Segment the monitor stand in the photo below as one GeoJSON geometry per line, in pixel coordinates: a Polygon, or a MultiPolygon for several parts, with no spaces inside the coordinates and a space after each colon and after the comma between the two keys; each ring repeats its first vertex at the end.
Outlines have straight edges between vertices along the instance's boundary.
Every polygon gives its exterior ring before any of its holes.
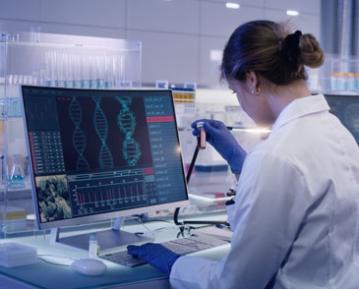
{"type": "Polygon", "coordinates": [[[91,235],[95,235],[99,247],[102,253],[106,252],[107,253],[114,251],[119,247],[131,244],[139,243],[143,243],[153,241],[152,239],[141,234],[131,233],[121,230],[122,223],[123,225],[124,218],[116,218],[110,230],[99,231],[77,235],[70,236],[66,237],[60,237],[60,228],[55,228],[51,230],[50,237],[50,243],[52,244],[59,243],[86,250],[90,249],[89,248],[89,240],[91,235]]]}

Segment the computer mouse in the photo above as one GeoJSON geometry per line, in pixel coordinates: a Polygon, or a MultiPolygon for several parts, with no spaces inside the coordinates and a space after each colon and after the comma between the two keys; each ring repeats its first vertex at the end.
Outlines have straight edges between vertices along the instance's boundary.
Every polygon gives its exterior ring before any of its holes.
{"type": "Polygon", "coordinates": [[[84,275],[93,276],[98,276],[104,274],[107,268],[107,266],[100,260],[92,258],[82,258],[84,259],[79,259],[74,261],[71,265],[71,268],[75,271],[80,273],[84,275]]]}

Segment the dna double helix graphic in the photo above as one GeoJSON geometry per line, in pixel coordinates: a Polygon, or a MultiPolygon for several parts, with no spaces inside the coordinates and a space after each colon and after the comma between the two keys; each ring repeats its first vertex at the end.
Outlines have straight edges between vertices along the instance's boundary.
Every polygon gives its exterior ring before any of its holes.
{"type": "Polygon", "coordinates": [[[96,133],[100,140],[101,144],[98,159],[99,157],[99,165],[101,169],[106,169],[114,167],[114,163],[112,154],[106,142],[107,140],[109,127],[108,126],[108,122],[105,114],[102,109],[101,104],[101,98],[97,96],[92,98],[95,103],[95,109],[93,117],[93,123],[96,133]]]}
{"type": "Polygon", "coordinates": [[[74,125],[74,129],[72,139],[73,146],[76,151],[78,155],[76,162],[76,169],[81,170],[85,169],[89,169],[89,164],[83,155],[86,148],[87,144],[86,136],[81,128],[82,115],[82,111],[81,106],[76,97],[73,97],[69,105],[68,110],[69,116],[71,120],[74,125]]]}
{"type": "Polygon", "coordinates": [[[135,166],[138,162],[141,156],[141,149],[139,144],[134,138],[134,133],[136,126],[136,119],[134,113],[129,109],[133,100],[129,97],[116,97],[116,98],[120,105],[120,111],[117,116],[117,124],[120,130],[124,135],[124,139],[122,145],[122,153],[123,157],[126,161],[129,166],[135,166]]]}

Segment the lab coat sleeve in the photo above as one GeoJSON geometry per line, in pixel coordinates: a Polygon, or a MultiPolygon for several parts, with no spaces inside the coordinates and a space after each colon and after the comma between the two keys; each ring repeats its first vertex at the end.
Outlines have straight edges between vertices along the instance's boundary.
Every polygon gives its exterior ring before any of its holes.
{"type": "Polygon", "coordinates": [[[308,200],[308,191],[304,176],[293,163],[275,156],[253,153],[247,159],[238,185],[235,206],[233,236],[229,254],[220,261],[213,261],[193,256],[185,256],[178,259],[173,266],[170,277],[170,281],[173,288],[180,289],[190,288],[195,289],[264,289],[278,271],[289,253],[304,217],[306,204],[308,200]]]}

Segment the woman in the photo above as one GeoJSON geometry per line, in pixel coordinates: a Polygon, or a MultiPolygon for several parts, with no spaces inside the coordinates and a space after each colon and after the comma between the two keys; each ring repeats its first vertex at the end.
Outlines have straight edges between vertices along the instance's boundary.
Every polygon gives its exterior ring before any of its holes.
{"type": "MultiPolygon", "coordinates": [[[[205,120],[203,126],[207,133],[208,140],[229,163],[234,173],[240,174],[235,202],[232,206],[231,226],[233,234],[230,252],[221,261],[211,261],[203,258],[191,256],[180,257],[157,244],[148,244],[141,247],[130,247],[129,252],[141,257],[170,275],[171,284],[175,288],[251,289],[278,288],[296,289],[327,288],[339,289],[359,288],[359,280],[356,267],[358,246],[359,150],[355,140],[335,116],[329,113],[329,108],[322,94],[311,96],[306,84],[306,75],[304,66],[317,67],[323,63],[324,55],[315,38],[309,34],[302,35],[300,31],[289,34],[284,25],[269,21],[253,21],[238,27],[231,36],[224,50],[222,65],[222,75],[236,95],[243,109],[260,125],[271,125],[271,134],[248,155],[244,152],[221,122],[205,120]]],[[[194,134],[199,134],[194,123],[194,134]]]]}

